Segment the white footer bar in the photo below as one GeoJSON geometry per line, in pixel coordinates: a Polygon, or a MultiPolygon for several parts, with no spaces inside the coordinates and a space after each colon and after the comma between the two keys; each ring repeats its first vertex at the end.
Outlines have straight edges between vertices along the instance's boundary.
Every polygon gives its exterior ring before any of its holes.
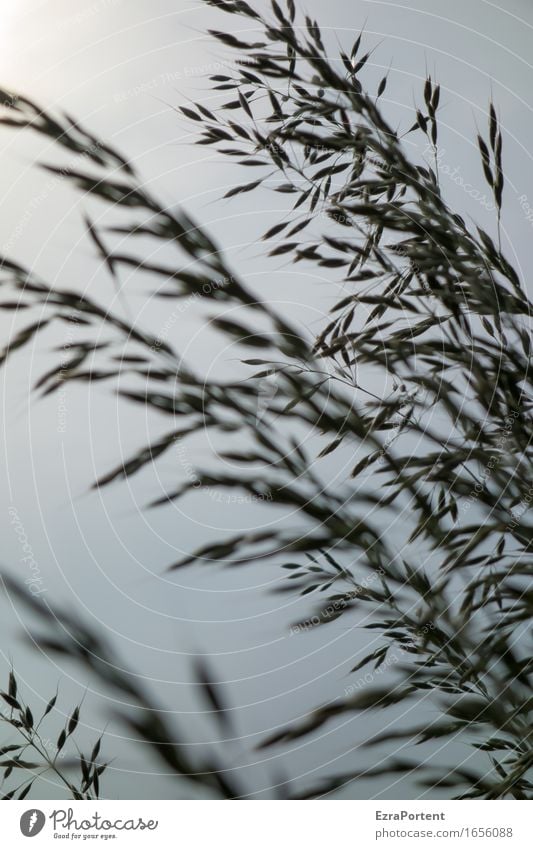
{"type": "Polygon", "coordinates": [[[185,849],[311,849],[390,847],[417,849],[444,847],[500,847],[504,849],[533,849],[533,803],[514,801],[463,801],[457,802],[375,801],[309,801],[297,803],[266,801],[219,802],[214,801],[117,801],[78,802],[29,801],[6,802],[0,806],[1,845],[9,848],[23,846],[45,847],[69,844],[125,847],[179,847],[185,849]]]}

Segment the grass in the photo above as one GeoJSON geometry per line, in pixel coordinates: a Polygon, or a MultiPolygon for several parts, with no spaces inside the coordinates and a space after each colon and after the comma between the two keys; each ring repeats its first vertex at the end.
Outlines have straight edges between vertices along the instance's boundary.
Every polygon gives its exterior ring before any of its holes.
{"type": "MultiPolygon", "coordinates": [[[[477,136],[481,169],[497,208],[494,234],[470,224],[449,207],[438,177],[440,87],[428,76],[411,120],[402,129],[391,126],[381,105],[388,77],[368,92],[363,78],[371,56],[358,33],[352,46],[332,58],[317,21],[299,16],[292,0],[263,13],[241,0],[206,3],[248,20],[244,32],[211,31],[211,36],[237,55],[242,71],[210,78],[214,89],[230,99],[209,110],[202,102],[181,107],[185,119],[198,126],[198,143],[214,148],[239,166],[244,178],[225,195],[229,199],[269,187],[288,203],[284,216],[262,236],[269,257],[323,270],[344,282],[345,293],[316,337],[297,328],[268,301],[259,302],[211,238],[183,209],[170,209],[147,191],[130,163],[67,116],[51,117],[27,99],[10,96],[6,124],[45,135],[83,163],[65,168],[45,167],[121,215],[122,224],[101,229],[87,219],[88,233],[114,280],[132,269],[147,276],[157,294],[171,299],[198,295],[214,310],[213,324],[228,339],[240,343],[244,363],[254,371],[246,382],[210,380],[181,358],[171,341],[133,325],[87,296],[48,284],[5,257],[1,266],[4,297],[35,317],[4,349],[3,361],[48,325],[81,320],[88,336],[74,347],[71,367],[61,365],[42,376],[35,390],[45,394],[71,381],[115,383],[127,371],[139,388],[116,389],[124,401],[170,417],[168,433],[101,475],[97,488],[131,476],[182,440],[206,431],[232,465],[223,467],[210,457],[194,480],[179,479],[150,506],[161,509],[199,487],[239,492],[262,501],[266,529],[239,533],[190,552],[168,569],[209,562],[235,566],[267,558],[288,567],[283,590],[316,599],[303,630],[357,617],[369,631],[370,652],[351,671],[385,667],[391,652],[401,649],[402,659],[380,687],[375,682],[310,711],[305,720],[279,730],[262,745],[279,746],[316,732],[337,717],[399,707],[419,718],[413,727],[398,725],[366,743],[386,745],[390,755],[379,767],[323,777],[318,786],[283,790],[292,798],[323,796],[364,777],[416,773],[424,789],[444,788],[458,798],[532,798],[531,585],[533,525],[529,509],[532,496],[530,329],[531,301],[501,244],[504,180],[502,131],[494,104],[488,105],[486,134],[477,136]],[[433,152],[435,162],[412,161],[403,139],[419,133],[433,152]],[[352,459],[343,483],[323,482],[332,454],[352,459]],[[145,259],[146,240],[173,250],[175,259],[165,266],[145,259]],[[468,744],[471,754],[464,764],[445,763],[446,748],[456,738],[468,744]],[[301,519],[296,525],[267,523],[271,510],[288,505],[301,519]],[[439,759],[416,758],[414,745],[424,741],[443,746],[439,759]],[[277,375],[276,392],[256,415],[266,376],[277,375]],[[321,439],[321,449],[311,454],[298,437],[303,431],[321,439]],[[388,528],[393,521],[402,538],[392,543],[388,528]],[[424,707],[430,699],[434,713],[428,722],[424,707]],[[205,287],[205,280],[221,280],[224,284],[205,287]]],[[[129,722],[143,741],[163,751],[176,775],[196,774],[194,763],[175,761],[172,731],[161,727],[158,711],[133,689],[148,718],[129,722]]],[[[229,799],[241,795],[241,787],[224,784],[224,768],[214,768],[214,791],[229,799]]],[[[67,644],[81,663],[93,663],[67,644]]]]}

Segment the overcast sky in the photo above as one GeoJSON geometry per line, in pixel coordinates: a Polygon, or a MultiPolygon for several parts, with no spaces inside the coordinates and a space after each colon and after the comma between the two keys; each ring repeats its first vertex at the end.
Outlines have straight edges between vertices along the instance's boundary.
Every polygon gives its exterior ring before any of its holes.
{"type": "MultiPolygon", "coordinates": [[[[287,635],[296,610],[292,598],[268,595],[280,572],[269,565],[231,572],[207,566],[170,576],[162,574],[165,566],[218,530],[265,523],[262,507],[248,507],[246,513],[208,497],[178,508],[145,513],[140,506],[163,484],[151,474],[98,495],[87,493],[92,480],[146,440],[147,428],[143,413],[120,410],[104,386],[92,391],[68,390],[65,433],[59,431],[57,397],[38,404],[28,390],[48,360],[40,349],[20,354],[5,376],[3,480],[0,502],[4,564],[25,578],[19,543],[8,510],[15,509],[33,550],[50,598],[67,600],[113,639],[126,662],[136,669],[182,719],[194,741],[205,738],[205,726],[194,721],[195,702],[189,686],[191,654],[209,653],[235,707],[243,736],[265,732],[344,690],[349,662],[367,637],[333,627],[299,637],[287,635]]],[[[172,109],[190,98],[213,102],[206,77],[234,59],[203,33],[229,23],[229,18],[198,3],[169,0],[3,0],[0,27],[0,85],[28,95],[49,109],[66,109],[130,156],[150,185],[168,203],[182,204],[215,234],[233,264],[262,297],[280,303],[308,327],[318,326],[332,300],[331,279],[263,259],[255,239],[277,218],[271,194],[246,196],[236,202],[218,201],[234,174],[206,148],[193,148],[191,129],[172,109]]],[[[443,186],[456,210],[491,229],[495,218],[477,198],[486,192],[475,142],[476,126],[485,127],[487,104],[492,93],[504,130],[504,159],[507,182],[503,223],[507,247],[528,280],[532,223],[525,218],[524,203],[533,203],[533,135],[531,55],[533,8],[529,0],[386,2],[379,0],[296,0],[347,44],[364,25],[367,46],[376,46],[366,78],[379,80],[391,66],[390,82],[383,102],[398,123],[410,119],[427,71],[441,82],[441,156],[449,174],[464,176],[464,184],[444,176],[443,186]]],[[[81,200],[37,171],[33,162],[58,160],[48,146],[0,132],[2,166],[0,247],[59,285],[78,285],[111,299],[112,288],[83,233],[81,200]]],[[[61,674],[68,703],[87,684],[78,670],[36,661],[13,635],[21,632],[15,613],[6,610],[1,637],[29,690],[48,698],[61,674]]],[[[365,735],[352,717],[345,728],[299,746],[288,767],[294,777],[347,770],[354,762],[342,754],[365,735]]],[[[177,348],[228,373],[232,367],[232,350],[218,349],[192,307],[172,325],[177,348]]],[[[148,791],[137,780],[138,771],[154,772],[111,728],[107,749],[120,755],[105,792],[110,796],[141,797],[148,791]]],[[[156,335],[165,325],[170,307],[146,303],[147,287],[132,279],[125,287],[131,304],[156,335]]],[[[390,798],[407,798],[417,792],[409,782],[378,789],[390,798]]],[[[102,725],[110,701],[88,699],[95,729],[102,725]]],[[[149,795],[174,797],[176,789],[172,782],[153,779],[149,795]]],[[[168,458],[159,467],[163,483],[171,481],[177,458],[168,458]]],[[[262,765],[250,768],[250,787],[268,782],[262,765]]],[[[42,792],[54,796],[53,785],[42,792]]]]}

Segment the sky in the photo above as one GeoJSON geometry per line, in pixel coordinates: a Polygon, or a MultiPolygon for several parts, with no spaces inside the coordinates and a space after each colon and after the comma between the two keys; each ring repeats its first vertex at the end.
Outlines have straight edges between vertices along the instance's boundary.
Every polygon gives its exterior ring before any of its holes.
{"type": "MultiPolygon", "coordinates": [[[[359,629],[321,629],[317,633],[289,636],[289,625],[303,609],[290,597],[270,594],[281,575],[270,565],[232,572],[209,565],[170,576],[163,571],[176,558],[221,530],[265,524],[262,506],[245,507],[197,496],[184,506],[147,513],[141,506],[174,476],[179,457],[166,458],[157,470],[99,493],[88,492],[93,479],[163,426],[163,421],[146,422],[141,412],[123,408],[103,386],[91,392],[70,388],[66,397],[38,401],[29,389],[50,358],[40,347],[20,354],[2,377],[4,441],[0,514],[5,568],[25,578],[13,509],[32,548],[48,596],[73,606],[112,641],[127,665],[133,666],[199,745],[210,734],[191,686],[191,658],[198,653],[208,655],[232,702],[242,737],[250,742],[345,689],[350,663],[368,639],[359,629]]],[[[207,149],[193,147],[194,131],[174,109],[191,99],[214,105],[206,75],[221,72],[233,59],[204,33],[228,24],[228,18],[203,4],[171,0],[2,0],[0,31],[0,86],[24,93],[50,110],[67,110],[130,157],[153,191],[171,204],[182,204],[216,236],[234,267],[262,297],[286,309],[307,327],[319,327],[336,291],[334,278],[264,260],[257,238],[277,218],[276,200],[267,192],[228,202],[219,198],[234,182],[234,171],[207,149]]],[[[390,81],[384,99],[389,116],[400,123],[410,118],[428,72],[441,83],[441,159],[447,196],[459,212],[491,230],[495,217],[481,200],[486,191],[475,141],[476,127],[485,128],[488,99],[493,96],[504,130],[505,195],[504,244],[528,281],[532,232],[526,206],[533,203],[533,137],[531,44],[533,9],[528,0],[405,3],[376,0],[297,0],[298,7],[310,12],[345,45],[364,27],[367,45],[375,47],[366,78],[377,82],[390,67],[390,81]]],[[[82,229],[83,200],[39,171],[36,161],[62,161],[46,144],[3,129],[0,133],[2,171],[0,249],[59,285],[77,285],[112,301],[113,291],[82,229]]],[[[132,310],[155,332],[170,332],[180,351],[225,375],[233,373],[235,353],[218,343],[193,303],[169,322],[169,307],[150,300],[146,285],[133,278],[124,280],[124,293],[132,310]]],[[[12,659],[29,692],[47,699],[60,677],[67,709],[87,684],[78,669],[36,657],[21,641],[19,616],[3,602],[2,639],[5,669],[12,659]]],[[[329,726],[319,740],[301,742],[292,753],[276,755],[292,777],[307,781],[354,765],[345,741],[354,747],[368,733],[351,717],[344,727],[329,726]]],[[[110,724],[107,745],[117,758],[106,787],[107,795],[141,799],[147,785],[153,797],[175,797],[176,783],[155,775],[158,766],[130,747],[117,726],[110,724]],[[137,781],[144,770],[150,784],[137,781]]],[[[87,724],[97,730],[107,720],[112,699],[89,682],[87,724]]],[[[418,792],[409,778],[401,784],[364,785],[345,793],[407,799],[418,792]]],[[[259,759],[246,767],[250,786],[268,787],[269,766],[259,759]]],[[[195,469],[203,461],[192,450],[186,461],[195,469]]],[[[52,782],[43,789],[43,796],[56,793],[52,782]]]]}

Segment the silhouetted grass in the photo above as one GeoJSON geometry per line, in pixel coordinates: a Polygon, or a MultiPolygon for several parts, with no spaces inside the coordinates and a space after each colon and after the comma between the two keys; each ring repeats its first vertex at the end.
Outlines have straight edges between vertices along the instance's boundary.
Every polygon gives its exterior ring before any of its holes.
{"type": "MultiPolygon", "coordinates": [[[[465,741],[486,757],[486,769],[429,763],[395,756],[364,776],[417,772],[424,787],[447,787],[458,797],[531,799],[532,660],[528,632],[533,606],[531,583],[533,524],[528,511],[532,481],[529,300],[518,275],[502,251],[500,233],[503,196],[502,134],[495,107],[489,103],[487,137],[478,136],[481,167],[496,206],[495,238],[449,209],[438,178],[438,85],[428,76],[413,118],[404,129],[392,128],[379,104],[388,80],[386,76],[372,93],[365,89],[364,73],[369,57],[358,35],[351,49],[331,60],[317,21],[297,18],[294,2],[262,14],[241,0],[206,3],[251,20],[258,33],[211,32],[214,38],[238,54],[242,72],[211,77],[215,87],[232,98],[213,110],[200,103],[181,108],[186,119],[198,124],[199,144],[211,145],[243,167],[243,181],[226,193],[228,198],[268,186],[288,199],[287,214],[264,235],[271,256],[329,270],[344,281],[346,292],[316,339],[298,329],[266,301],[261,303],[226,263],[218,246],[183,210],[171,211],[145,190],[124,159],[66,117],[49,118],[30,102],[14,98],[6,120],[54,138],[62,148],[89,158],[82,168],[46,167],[117,211],[135,211],[135,219],[102,231],[89,222],[89,233],[113,276],[131,268],[164,285],[156,293],[169,299],[198,294],[214,306],[239,306],[238,318],[215,317],[216,329],[254,351],[248,365],[261,369],[246,382],[207,380],[169,344],[132,325],[83,295],[49,286],[5,257],[2,268],[5,295],[38,316],[5,349],[3,360],[51,322],[80,320],[87,326],[87,341],[74,347],[72,366],[43,374],[38,387],[46,393],[68,381],[114,380],[125,371],[138,378],[139,389],[118,390],[124,400],[170,416],[170,432],[101,476],[98,487],[132,475],[171,448],[175,441],[203,431],[234,436],[235,449],[221,452],[239,471],[208,461],[198,477],[204,487],[236,490],[264,500],[264,511],[287,504],[300,517],[297,525],[239,534],[191,552],[170,569],[213,560],[235,565],[266,558],[291,558],[287,590],[321,598],[309,627],[364,613],[366,625],[382,642],[353,668],[382,667],[395,646],[404,652],[393,681],[382,687],[373,684],[312,711],[304,721],[280,730],[263,745],[284,743],[312,733],[336,716],[403,705],[410,709],[430,698],[438,716],[369,740],[401,748],[424,741],[465,741]],[[353,454],[353,467],[343,484],[322,483],[327,456],[341,450],[353,454]],[[435,166],[408,157],[403,140],[408,133],[421,133],[434,152],[435,166]],[[146,261],[139,237],[174,249],[176,259],[165,266],[146,261]],[[263,379],[275,372],[278,390],[263,415],[256,416],[263,379]],[[295,436],[303,428],[324,440],[317,456],[302,448],[295,436]],[[387,529],[394,519],[403,539],[393,544],[387,529]],[[127,242],[119,254],[112,248],[116,233],[127,242]],[[203,288],[205,280],[223,279],[225,285],[203,288]],[[94,343],[106,325],[105,345],[94,343]]],[[[161,747],[170,767],[181,775],[193,767],[174,758],[170,730],[162,728],[154,708],[145,704],[146,720],[127,720],[145,742],[161,747]]],[[[302,798],[329,793],[362,775],[356,768],[293,794],[302,798]]],[[[180,480],[154,504],[160,506],[188,494],[198,484],[180,480]]],[[[214,782],[223,796],[239,795],[221,784],[216,770],[214,782]]],[[[92,662],[69,644],[66,650],[85,663],[92,662]]]]}

